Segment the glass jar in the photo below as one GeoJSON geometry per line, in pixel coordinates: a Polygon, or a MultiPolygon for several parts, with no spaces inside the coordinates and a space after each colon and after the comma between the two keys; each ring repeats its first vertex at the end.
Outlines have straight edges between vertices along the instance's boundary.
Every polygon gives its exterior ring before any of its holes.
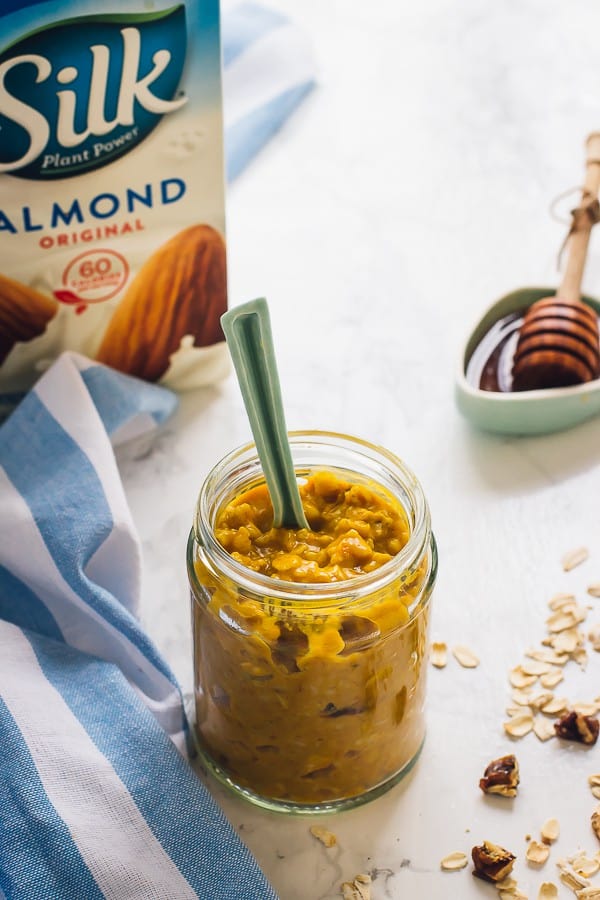
{"type": "Polygon", "coordinates": [[[293,583],[257,573],[233,558],[219,543],[214,534],[217,514],[227,502],[265,481],[254,443],[233,451],[214,467],[201,489],[188,545],[187,565],[192,597],[196,725],[195,730],[201,756],[209,770],[220,780],[260,806],[278,810],[313,813],[354,806],[383,793],[409,771],[420,753],[425,734],[424,708],[428,639],[429,601],[436,577],[437,555],[427,502],[417,479],[399,459],[386,450],[353,437],[323,432],[296,432],[289,435],[295,470],[299,480],[316,471],[328,471],[355,483],[390,494],[399,501],[408,519],[409,537],[405,547],[377,570],[342,581],[316,584],[293,583]]]}

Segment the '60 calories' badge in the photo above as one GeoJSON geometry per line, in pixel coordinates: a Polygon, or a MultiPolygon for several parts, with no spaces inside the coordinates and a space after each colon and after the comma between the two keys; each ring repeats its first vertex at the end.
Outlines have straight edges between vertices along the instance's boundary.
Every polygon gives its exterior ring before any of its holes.
{"type": "Polygon", "coordinates": [[[84,312],[89,304],[102,302],[111,298],[120,292],[126,283],[129,273],[129,267],[125,258],[118,252],[106,249],[97,249],[85,252],[74,258],[65,269],[62,280],[63,287],[54,291],[56,299],[68,305],[74,305],[77,313],[84,312]]]}

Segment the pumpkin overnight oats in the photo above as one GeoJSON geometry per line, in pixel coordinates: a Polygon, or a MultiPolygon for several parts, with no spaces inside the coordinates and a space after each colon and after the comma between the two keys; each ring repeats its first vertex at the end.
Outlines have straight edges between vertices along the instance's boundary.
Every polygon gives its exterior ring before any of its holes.
{"type": "Polygon", "coordinates": [[[193,606],[196,732],[201,754],[214,774],[258,803],[280,809],[312,812],[353,805],[380,793],[402,776],[416,759],[425,736],[424,709],[429,600],[436,574],[436,554],[427,505],[418,481],[400,461],[386,451],[353,438],[318,432],[289,435],[308,530],[272,527],[273,510],[253,444],[233,453],[214,468],[202,489],[187,555],[193,606]]]}

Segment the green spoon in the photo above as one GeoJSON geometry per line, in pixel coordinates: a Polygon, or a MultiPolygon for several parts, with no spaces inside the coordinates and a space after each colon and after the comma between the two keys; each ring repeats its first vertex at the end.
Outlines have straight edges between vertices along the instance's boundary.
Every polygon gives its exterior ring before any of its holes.
{"type": "Polygon", "coordinates": [[[222,315],[221,322],[233,362],[274,510],[273,527],[302,528],[310,529],[303,510],[288,440],[272,336],[268,306],[263,297],[235,307],[222,315]]]}

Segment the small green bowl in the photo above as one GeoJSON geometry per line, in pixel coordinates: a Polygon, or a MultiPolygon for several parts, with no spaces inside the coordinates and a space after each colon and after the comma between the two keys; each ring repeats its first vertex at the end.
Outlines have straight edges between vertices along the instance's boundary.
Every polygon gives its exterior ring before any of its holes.
{"type": "MultiPolygon", "coordinates": [[[[550,433],[572,427],[600,413],[600,379],[577,386],[516,392],[484,391],[474,387],[466,381],[467,366],[475,350],[492,325],[505,316],[528,307],[537,300],[556,295],[556,288],[522,288],[503,297],[489,308],[468,338],[461,354],[455,385],[455,399],[460,412],[477,427],[486,431],[515,435],[534,435],[550,433]]],[[[600,301],[584,295],[582,299],[600,315],[600,301]]]]}

